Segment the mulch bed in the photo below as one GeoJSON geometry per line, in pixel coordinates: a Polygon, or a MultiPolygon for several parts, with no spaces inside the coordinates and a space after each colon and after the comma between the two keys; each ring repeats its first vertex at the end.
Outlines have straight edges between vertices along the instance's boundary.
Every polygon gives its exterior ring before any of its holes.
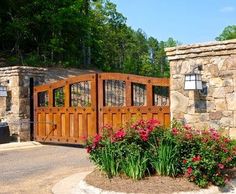
{"type": "Polygon", "coordinates": [[[200,190],[200,188],[193,183],[191,183],[185,178],[174,178],[162,176],[154,176],[148,177],[142,180],[136,181],[129,179],[125,177],[115,177],[111,179],[108,179],[106,175],[100,171],[99,170],[95,170],[95,171],[89,174],[85,179],[86,182],[91,185],[95,187],[103,189],[103,190],[121,192],[132,193],[155,194],[170,194],[174,192],[189,191],[200,190]]]}

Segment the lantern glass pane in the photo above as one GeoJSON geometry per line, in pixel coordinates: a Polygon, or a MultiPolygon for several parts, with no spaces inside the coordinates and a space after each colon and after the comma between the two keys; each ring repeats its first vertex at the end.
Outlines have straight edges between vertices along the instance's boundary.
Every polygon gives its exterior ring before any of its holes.
{"type": "Polygon", "coordinates": [[[202,90],[203,86],[202,88],[202,81],[197,81],[196,84],[197,88],[195,89],[202,90]]]}
{"type": "Polygon", "coordinates": [[[195,90],[196,88],[196,86],[195,81],[185,81],[185,90],[195,90]]]}
{"type": "Polygon", "coordinates": [[[194,81],[197,79],[196,74],[194,74],[191,76],[191,80],[194,81]]]}
{"type": "Polygon", "coordinates": [[[7,95],[7,88],[5,86],[1,86],[0,84],[0,96],[2,97],[6,97],[7,95]]]}
{"type": "Polygon", "coordinates": [[[185,75],[185,80],[189,81],[190,79],[191,81],[191,75],[185,75]]]}

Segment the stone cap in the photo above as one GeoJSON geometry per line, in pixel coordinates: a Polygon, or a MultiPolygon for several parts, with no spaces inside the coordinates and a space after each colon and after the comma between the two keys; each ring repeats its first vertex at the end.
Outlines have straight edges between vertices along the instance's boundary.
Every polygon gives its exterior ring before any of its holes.
{"type": "Polygon", "coordinates": [[[45,68],[37,67],[21,66],[10,66],[6,67],[1,67],[0,70],[0,79],[1,77],[5,78],[7,76],[17,76],[22,73],[36,74],[40,75],[44,74],[44,71],[45,73],[47,69],[45,68]]]}
{"type": "Polygon", "coordinates": [[[168,58],[169,61],[180,60],[188,58],[206,57],[213,56],[219,56],[232,55],[236,55],[236,39],[231,39],[233,40],[221,41],[217,41],[197,44],[185,45],[174,47],[165,48],[166,54],[168,58]]]}
{"type": "Polygon", "coordinates": [[[52,67],[42,68],[44,67],[40,67],[20,66],[9,66],[7,67],[0,67],[0,79],[3,78],[9,77],[10,76],[29,75],[44,77],[46,82],[52,82],[70,77],[76,76],[84,74],[101,72],[100,70],[94,69],[86,69],[72,68],[52,67]]]}

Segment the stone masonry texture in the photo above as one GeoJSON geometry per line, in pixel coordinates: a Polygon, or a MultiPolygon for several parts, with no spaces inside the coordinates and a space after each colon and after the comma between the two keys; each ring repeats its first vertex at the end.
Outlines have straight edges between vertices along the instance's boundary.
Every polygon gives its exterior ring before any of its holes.
{"type": "Polygon", "coordinates": [[[229,135],[233,138],[236,138],[236,39],[232,40],[219,42],[213,42],[202,44],[197,44],[167,48],[166,49],[167,56],[170,63],[170,83],[171,117],[193,126],[198,129],[211,128],[222,129],[223,132],[229,135]],[[184,91],[184,82],[185,74],[191,72],[196,65],[202,65],[203,69],[201,72],[203,82],[207,87],[207,95],[203,95],[197,91],[184,91]]]}

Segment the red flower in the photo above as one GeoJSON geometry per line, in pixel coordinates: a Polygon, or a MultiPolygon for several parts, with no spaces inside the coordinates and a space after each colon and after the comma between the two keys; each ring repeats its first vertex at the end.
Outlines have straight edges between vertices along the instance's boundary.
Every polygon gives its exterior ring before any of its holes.
{"type": "Polygon", "coordinates": [[[211,128],[210,130],[209,128],[210,135],[211,133],[211,138],[214,140],[219,140],[220,138],[220,136],[217,131],[213,128],[211,128]]]}
{"type": "Polygon", "coordinates": [[[147,123],[147,124],[153,128],[158,127],[160,125],[160,121],[157,120],[152,118],[153,119],[148,120],[147,123]]]}
{"type": "Polygon", "coordinates": [[[227,163],[231,161],[232,161],[232,157],[228,157],[226,160],[227,163]]]}
{"type": "Polygon", "coordinates": [[[89,145],[86,149],[88,154],[89,153],[92,151],[92,147],[90,146],[89,145]]]}
{"type": "Polygon", "coordinates": [[[193,169],[190,167],[188,167],[187,170],[187,174],[190,175],[192,174],[193,169]]]}
{"type": "Polygon", "coordinates": [[[102,138],[98,133],[94,138],[93,140],[93,144],[92,148],[94,149],[98,147],[99,143],[102,138]]]}
{"type": "Polygon", "coordinates": [[[220,169],[224,169],[224,165],[220,163],[219,162],[218,166],[220,169]]]}
{"type": "Polygon", "coordinates": [[[201,157],[199,155],[192,158],[193,163],[194,162],[197,162],[201,160],[201,157]]]}
{"type": "Polygon", "coordinates": [[[124,130],[122,129],[118,130],[113,136],[113,140],[116,141],[122,140],[125,136],[126,134],[124,130]]]}
{"type": "Polygon", "coordinates": [[[230,141],[230,139],[228,138],[224,138],[224,142],[227,143],[231,142],[230,141]]]}
{"type": "Polygon", "coordinates": [[[191,140],[193,137],[194,136],[190,133],[186,133],[185,136],[186,139],[191,140]]]}
{"type": "Polygon", "coordinates": [[[223,152],[227,153],[229,150],[226,148],[222,148],[223,152]]]}
{"type": "Polygon", "coordinates": [[[192,129],[191,126],[187,125],[184,125],[184,128],[187,130],[191,130],[192,129]]]}
{"type": "Polygon", "coordinates": [[[186,164],[187,162],[187,160],[185,158],[183,161],[183,164],[186,164]]]}
{"type": "Polygon", "coordinates": [[[93,143],[99,143],[102,137],[98,134],[97,133],[93,140],[93,143]]]}
{"type": "Polygon", "coordinates": [[[138,131],[140,132],[139,133],[140,137],[143,141],[147,141],[149,137],[149,131],[147,131],[142,129],[138,131]]]}
{"type": "Polygon", "coordinates": [[[175,135],[177,135],[179,132],[177,128],[173,128],[172,130],[172,134],[175,135]]]}

